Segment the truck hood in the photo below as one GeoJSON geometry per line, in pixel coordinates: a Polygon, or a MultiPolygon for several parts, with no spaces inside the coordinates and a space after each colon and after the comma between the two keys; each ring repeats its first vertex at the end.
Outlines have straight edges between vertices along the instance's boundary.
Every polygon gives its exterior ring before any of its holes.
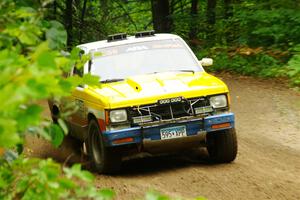
{"type": "Polygon", "coordinates": [[[204,72],[189,73],[185,72],[168,72],[162,73],[136,76],[132,77],[129,77],[123,81],[111,83],[102,84],[98,87],[89,87],[88,89],[91,94],[104,103],[106,108],[112,109],[117,108],[156,103],[160,99],[176,97],[181,96],[187,98],[198,97],[229,92],[227,86],[219,79],[204,72]]]}

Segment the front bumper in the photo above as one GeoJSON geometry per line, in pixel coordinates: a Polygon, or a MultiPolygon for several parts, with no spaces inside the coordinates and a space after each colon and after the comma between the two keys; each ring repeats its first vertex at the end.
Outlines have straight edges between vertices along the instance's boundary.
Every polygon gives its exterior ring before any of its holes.
{"type": "Polygon", "coordinates": [[[145,141],[157,141],[161,140],[160,131],[161,129],[170,127],[179,126],[186,126],[186,132],[187,136],[182,138],[200,135],[209,132],[234,128],[234,113],[225,113],[227,114],[222,114],[210,116],[203,118],[181,121],[177,121],[172,123],[157,125],[141,127],[134,127],[125,129],[110,131],[103,132],[104,141],[106,146],[118,146],[130,144],[141,144],[145,141]]]}

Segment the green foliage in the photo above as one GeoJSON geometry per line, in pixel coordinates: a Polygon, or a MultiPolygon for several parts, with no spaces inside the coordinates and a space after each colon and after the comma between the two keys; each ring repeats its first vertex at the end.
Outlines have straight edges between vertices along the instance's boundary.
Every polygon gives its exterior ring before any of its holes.
{"type": "MultiPolygon", "coordinates": [[[[181,198],[172,198],[166,195],[164,195],[156,191],[151,191],[147,192],[145,196],[145,200],[173,200],[171,199],[181,200],[181,198]]],[[[206,198],[202,197],[198,197],[193,200],[206,200],[206,198]]]]}
{"type": "Polygon", "coordinates": [[[49,27],[45,34],[46,34],[46,38],[49,42],[49,47],[52,49],[59,49],[64,47],[66,42],[67,36],[64,26],[60,23],[56,21],[50,21],[48,25],[49,27]]]}
{"type": "Polygon", "coordinates": [[[298,44],[296,47],[291,49],[291,52],[285,52],[270,50],[265,50],[261,48],[253,48],[245,47],[233,48],[219,47],[211,48],[207,50],[203,51],[198,50],[196,54],[198,58],[206,57],[210,57],[214,59],[214,65],[206,70],[211,71],[230,71],[241,74],[246,75],[251,75],[263,77],[288,77],[292,85],[296,86],[300,85],[300,50],[298,44]],[[292,55],[290,58],[290,53],[292,55]]]}
{"type": "Polygon", "coordinates": [[[287,0],[289,1],[278,1],[270,0],[265,2],[247,1],[241,4],[236,4],[236,12],[234,16],[235,20],[241,24],[239,30],[244,34],[238,34],[239,39],[246,41],[247,44],[253,46],[264,46],[268,45],[277,46],[281,46],[282,48],[286,48],[290,45],[297,44],[300,40],[299,38],[300,34],[297,27],[300,22],[300,15],[298,11],[300,5],[294,2],[296,1],[287,0]]]}
{"type": "Polygon", "coordinates": [[[161,194],[161,193],[155,191],[151,191],[147,193],[145,197],[145,200],[169,200],[171,199],[167,196],[161,194]]]}
{"type": "MultiPolygon", "coordinates": [[[[62,24],[56,21],[48,21],[43,18],[44,7],[31,8],[27,6],[28,1],[2,0],[0,4],[0,71],[0,145],[0,199],[110,199],[114,196],[110,190],[99,190],[93,186],[93,175],[81,169],[80,165],[75,165],[71,168],[64,168],[51,160],[25,159],[21,157],[13,161],[16,157],[14,153],[7,149],[23,143],[24,138],[26,134],[37,134],[51,141],[54,146],[59,146],[68,130],[60,118],[58,125],[42,117],[43,108],[39,106],[39,100],[45,100],[53,96],[62,97],[70,94],[71,90],[80,83],[98,84],[100,79],[89,75],[82,78],[77,77],[63,78],[63,74],[68,73],[74,65],[81,67],[87,61],[88,56],[78,60],[79,50],[74,48],[69,55],[61,51],[66,42],[67,35],[62,24]],[[1,158],[3,152],[5,161],[1,158]]],[[[45,0],[42,6],[48,6],[45,0]]]]}
{"type": "Polygon", "coordinates": [[[293,48],[291,49],[293,53],[293,55],[289,61],[288,60],[287,66],[287,70],[284,70],[285,73],[286,71],[287,76],[289,76],[295,85],[300,85],[300,43],[293,48]]]}
{"type": "MultiPolygon", "coordinates": [[[[210,48],[219,47],[226,49],[225,52],[218,52],[213,56],[217,59],[216,63],[225,67],[215,67],[215,70],[219,68],[244,74],[272,77],[283,76],[289,78],[293,84],[298,84],[297,79],[298,73],[293,69],[295,65],[291,67],[288,61],[294,55],[291,49],[300,43],[300,33],[298,29],[300,21],[300,6],[297,1],[289,0],[276,0],[260,1],[256,0],[236,1],[217,1],[216,6],[210,11],[216,15],[208,14],[208,1],[197,1],[198,5],[196,11],[192,12],[191,8],[193,0],[179,0],[177,1],[169,1],[169,16],[163,21],[169,21],[172,25],[172,32],[181,36],[197,49],[201,49],[201,54],[206,54],[203,52],[212,52],[210,48]],[[251,48],[262,47],[265,51],[255,55],[252,54],[247,56],[238,54],[234,56],[229,55],[228,59],[223,60],[227,53],[228,49],[237,48],[245,46],[251,48]],[[279,51],[283,53],[287,52],[284,57],[274,55],[268,51],[279,51]],[[220,55],[222,59],[216,57],[220,55]]],[[[105,39],[108,34],[122,32],[133,33],[137,31],[153,28],[151,1],[141,0],[123,1],[119,0],[115,1],[86,1],[86,8],[83,16],[83,0],[73,2],[72,18],[73,18],[72,26],[69,31],[72,37],[72,44],[82,43],[105,39]]],[[[51,4],[46,10],[47,18],[58,20],[66,25],[65,15],[66,1],[56,0],[56,4],[51,4]],[[57,11],[53,15],[53,10],[57,11]]]]}
{"type": "MultiPolygon", "coordinates": [[[[271,77],[276,75],[276,70],[279,66],[279,61],[270,55],[269,55],[264,51],[260,51],[256,52],[250,48],[238,49],[233,52],[225,48],[212,48],[207,54],[214,59],[215,63],[213,67],[210,68],[210,70],[215,71],[225,70],[232,71],[246,75],[253,75],[267,77],[271,77]]],[[[199,57],[202,55],[200,53],[199,57]]]]}
{"type": "MultiPolygon", "coordinates": [[[[221,38],[226,38],[218,42],[226,47],[219,51],[215,52],[211,48],[208,50],[209,54],[216,53],[212,55],[215,59],[215,65],[211,70],[221,70],[234,71],[242,74],[251,75],[256,75],[264,77],[288,77],[293,85],[299,85],[299,77],[300,79],[299,69],[298,54],[296,48],[300,41],[300,33],[298,30],[298,24],[300,23],[299,6],[295,1],[274,1],[272,0],[261,2],[249,0],[234,5],[234,15],[226,21],[231,23],[226,31],[222,34],[221,38]],[[237,50],[242,46],[245,46],[251,50],[259,47],[262,50],[258,52],[252,52],[248,55],[239,52],[231,53],[232,49],[237,50]]],[[[223,30],[221,21],[216,24],[218,30],[223,30]]]]}
{"type": "Polygon", "coordinates": [[[95,77],[89,76],[83,78],[75,77],[64,79],[62,75],[69,72],[76,62],[78,66],[82,66],[84,59],[78,62],[79,49],[74,49],[68,57],[62,54],[60,50],[65,44],[67,35],[62,25],[56,21],[44,21],[42,9],[34,9],[30,7],[23,7],[10,0],[1,1],[0,12],[1,12],[0,27],[1,30],[0,35],[0,101],[1,105],[0,112],[0,147],[4,147],[9,148],[14,146],[18,143],[22,143],[22,138],[27,133],[33,133],[38,134],[47,139],[52,139],[53,145],[58,146],[61,142],[64,134],[62,130],[66,133],[65,127],[62,129],[56,125],[52,125],[48,121],[41,126],[41,121],[46,120],[41,117],[42,108],[37,105],[38,101],[53,96],[59,97],[69,95],[71,90],[80,83],[86,82],[96,84],[99,79],[95,77]]]}
{"type": "MultiPolygon", "coordinates": [[[[76,45],[80,43],[92,42],[97,40],[106,39],[107,35],[119,32],[133,33],[147,29],[152,29],[151,2],[147,0],[131,1],[124,1],[120,0],[112,1],[108,0],[100,1],[87,1],[83,17],[84,0],[79,1],[73,1],[72,20],[72,30],[70,30],[73,40],[71,45],[76,45]]],[[[56,4],[50,4],[45,10],[46,18],[50,20],[56,19],[62,23],[65,23],[66,19],[65,13],[66,5],[66,1],[56,0],[56,4]],[[54,13],[54,9],[57,11],[54,13]]]]}
{"type": "Polygon", "coordinates": [[[65,199],[89,199],[108,200],[113,198],[114,194],[112,191],[104,189],[98,190],[93,184],[94,177],[90,172],[82,170],[80,164],[74,164],[71,168],[61,167],[61,165],[54,162],[50,159],[45,160],[33,159],[19,158],[10,164],[6,163],[0,166],[0,199],[6,200],[15,199],[31,200],[40,199],[46,200],[65,199]]]}

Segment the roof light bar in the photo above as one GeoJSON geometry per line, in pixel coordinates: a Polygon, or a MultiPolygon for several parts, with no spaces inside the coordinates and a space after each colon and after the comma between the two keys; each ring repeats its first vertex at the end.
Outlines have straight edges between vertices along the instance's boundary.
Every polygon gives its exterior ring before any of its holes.
{"type": "Polygon", "coordinates": [[[127,39],[127,34],[125,33],[120,33],[116,34],[110,35],[107,37],[107,41],[110,42],[121,40],[123,40],[127,39]]]}
{"type": "Polygon", "coordinates": [[[151,31],[144,31],[135,33],[135,38],[146,37],[155,36],[155,31],[153,30],[149,30],[151,31]]]}

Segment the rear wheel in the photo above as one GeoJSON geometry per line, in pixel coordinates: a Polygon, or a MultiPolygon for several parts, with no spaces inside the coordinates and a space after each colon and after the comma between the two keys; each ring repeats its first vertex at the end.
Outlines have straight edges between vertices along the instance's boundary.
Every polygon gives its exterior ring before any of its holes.
{"type": "Polygon", "coordinates": [[[236,158],[238,147],[235,129],[226,129],[228,130],[223,130],[219,131],[211,132],[207,134],[207,148],[209,155],[210,159],[215,162],[224,163],[228,163],[232,161],[236,158]]]}
{"type": "Polygon", "coordinates": [[[89,124],[88,133],[88,152],[91,162],[92,160],[92,165],[93,169],[100,173],[112,173],[116,172],[120,170],[121,162],[121,157],[120,152],[117,151],[117,149],[110,147],[105,147],[100,129],[96,120],[91,120],[89,124]]]}

